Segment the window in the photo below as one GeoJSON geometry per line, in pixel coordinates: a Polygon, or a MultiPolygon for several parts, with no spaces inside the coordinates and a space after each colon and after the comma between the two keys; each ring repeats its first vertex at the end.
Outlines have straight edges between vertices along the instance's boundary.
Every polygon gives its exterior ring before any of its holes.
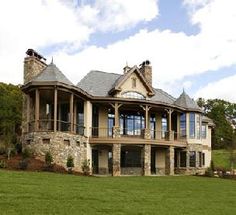
{"type": "Polygon", "coordinates": [[[166,138],[167,130],[167,118],[165,114],[163,115],[162,116],[162,138],[166,138]]]}
{"type": "Polygon", "coordinates": [[[130,92],[126,92],[122,94],[122,97],[126,98],[141,99],[145,99],[145,97],[140,93],[133,91],[128,91],[130,92]]]}
{"type": "Polygon", "coordinates": [[[109,113],[108,116],[108,136],[112,136],[113,130],[114,124],[115,126],[115,121],[114,114],[109,113]]]}
{"type": "Polygon", "coordinates": [[[202,166],[205,166],[205,153],[202,153],[202,166]]]}
{"type": "Polygon", "coordinates": [[[191,167],[196,167],[196,152],[194,151],[190,151],[189,157],[190,156],[189,158],[190,166],[191,167]]]}
{"type": "Polygon", "coordinates": [[[50,144],[50,138],[44,138],[42,142],[44,143],[42,144],[50,144]]]}
{"type": "Polygon", "coordinates": [[[201,122],[200,117],[201,119],[200,114],[197,114],[196,117],[196,125],[197,139],[200,139],[201,137],[201,122]]]}
{"type": "Polygon", "coordinates": [[[186,153],[187,152],[184,151],[180,152],[180,167],[186,167],[186,153]]]}
{"type": "Polygon", "coordinates": [[[150,119],[150,128],[151,138],[154,139],[155,137],[155,133],[156,123],[155,114],[151,114],[150,119]]]}
{"type": "Polygon", "coordinates": [[[201,135],[203,139],[206,139],[207,133],[207,126],[206,125],[202,125],[201,128],[201,135]]]}
{"type": "Polygon", "coordinates": [[[190,138],[195,138],[195,114],[194,113],[190,113],[189,116],[189,134],[190,138]]]}
{"type": "Polygon", "coordinates": [[[199,160],[199,167],[202,167],[202,152],[198,152],[199,160]]]}
{"type": "Polygon", "coordinates": [[[183,112],[180,116],[180,133],[181,137],[185,137],[186,135],[186,114],[184,113],[183,112]]]}
{"type": "Polygon", "coordinates": [[[136,78],[132,78],[132,88],[136,88],[136,78]]]}
{"type": "Polygon", "coordinates": [[[84,133],[84,110],[83,103],[77,103],[77,133],[81,134],[82,136],[84,133]]]}

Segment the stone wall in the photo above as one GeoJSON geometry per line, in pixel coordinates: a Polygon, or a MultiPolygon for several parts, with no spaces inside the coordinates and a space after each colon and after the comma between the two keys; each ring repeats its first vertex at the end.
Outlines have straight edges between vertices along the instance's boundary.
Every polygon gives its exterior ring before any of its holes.
{"type": "Polygon", "coordinates": [[[52,155],[54,162],[55,163],[66,168],[67,157],[70,155],[74,158],[74,166],[75,164],[74,170],[79,172],[83,172],[82,171],[81,167],[84,160],[87,160],[87,151],[88,139],[79,135],[75,135],[70,133],[56,132],[33,132],[28,134],[23,137],[23,148],[28,148],[33,151],[35,157],[43,161],[44,161],[45,157],[45,153],[49,151],[52,155]]]}

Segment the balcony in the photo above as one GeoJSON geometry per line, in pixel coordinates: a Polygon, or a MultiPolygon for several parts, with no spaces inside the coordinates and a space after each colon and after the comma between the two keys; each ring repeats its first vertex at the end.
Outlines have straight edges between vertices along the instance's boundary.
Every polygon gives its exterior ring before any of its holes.
{"type": "MultiPolygon", "coordinates": [[[[46,119],[41,119],[37,121],[37,125],[38,129],[35,128],[36,121],[30,121],[28,124],[29,132],[53,132],[54,130],[54,120],[46,119]]],[[[71,123],[67,121],[57,120],[56,127],[57,128],[56,131],[65,132],[69,132],[80,135],[84,135],[84,131],[85,127],[78,124],[71,124],[71,123]],[[71,127],[72,125],[72,129],[71,127]]]]}
{"type": "Polygon", "coordinates": [[[111,141],[112,142],[114,141],[125,140],[129,142],[143,142],[148,141],[146,142],[169,143],[178,143],[185,144],[186,142],[186,137],[174,131],[154,130],[149,129],[145,129],[133,130],[133,131],[126,129],[121,129],[118,127],[109,128],[105,127],[92,127],[91,130],[91,135],[90,140],[95,143],[96,142],[103,142],[101,141],[107,142],[111,141]]]}

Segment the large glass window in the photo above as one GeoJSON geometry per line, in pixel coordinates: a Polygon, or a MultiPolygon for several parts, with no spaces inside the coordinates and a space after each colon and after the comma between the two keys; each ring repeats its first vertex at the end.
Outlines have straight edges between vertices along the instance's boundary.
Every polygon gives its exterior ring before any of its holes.
{"type": "Polygon", "coordinates": [[[84,134],[84,110],[83,103],[77,103],[77,124],[78,124],[77,128],[77,132],[80,134],[84,134]]]}
{"type": "Polygon", "coordinates": [[[164,113],[162,116],[162,138],[166,138],[167,130],[167,117],[164,113]]]}
{"type": "Polygon", "coordinates": [[[202,152],[198,152],[199,160],[199,167],[202,167],[202,152]]]}
{"type": "Polygon", "coordinates": [[[151,114],[150,119],[150,128],[151,138],[154,139],[155,137],[156,122],[155,114],[151,114]]]}
{"type": "Polygon", "coordinates": [[[207,126],[206,125],[202,125],[201,128],[201,135],[203,139],[206,139],[207,133],[207,126]]]}
{"type": "Polygon", "coordinates": [[[196,125],[197,139],[200,139],[201,137],[201,119],[200,121],[201,117],[200,114],[197,114],[196,117],[196,125]]]}
{"type": "Polygon", "coordinates": [[[190,138],[195,138],[195,113],[190,113],[189,116],[189,134],[190,138]]]}
{"type": "Polygon", "coordinates": [[[183,112],[180,116],[180,133],[181,137],[185,137],[186,135],[186,114],[184,113],[183,112]]]}
{"type": "Polygon", "coordinates": [[[122,94],[122,97],[127,98],[141,99],[145,99],[145,97],[140,93],[133,91],[128,91],[130,92],[126,92],[122,94]]]}
{"type": "Polygon", "coordinates": [[[142,115],[138,115],[130,113],[131,114],[121,114],[120,117],[120,125],[121,135],[141,135],[142,128],[143,130],[144,128],[144,117],[142,115]]]}
{"type": "Polygon", "coordinates": [[[108,136],[112,136],[112,131],[113,127],[115,124],[114,114],[110,113],[108,115],[108,136]]]}
{"type": "Polygon", "coordinates": [[[141,164],[141,149],[137,149],[139,148],[135,149],[122,149],[121,152],[121,167],[139,167],[143,166],[141,164]]]}
{"type": "Polygon", "coordinates": [[[189,163],[190,167],[196,167],[196,152],[194,151],[190,151],[189,157],[190,155],[189,159],[190,165],[189,163]]]}
{"type": "Polygon", "coordinates": [[[186,167],[186,153],[187,152],[184,151],[180,152],[180,167],[186,167]]]}

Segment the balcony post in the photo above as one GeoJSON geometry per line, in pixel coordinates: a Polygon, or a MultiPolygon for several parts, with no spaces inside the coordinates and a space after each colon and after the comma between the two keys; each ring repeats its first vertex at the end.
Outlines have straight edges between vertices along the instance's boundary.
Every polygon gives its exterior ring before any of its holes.
{"type": "Polygon", "coordinates": [[[114,103],[116,104],[109,104],[114,108],[115,118],[115,124],[113,128],[113,138],[115,138],[120,137],[120,133],[119,120],[119,107],[123,105],[121,104],[120,104],[117,102],[114,103]]]}
{"type": "Polygon", "coordinates": [[[140,107],[144,110],[145,114],[145,122],[144,135],[144,139],[151,139],[150,125],[149,120],[149,111],[151,108],[151,107],[147,105],[145,106],[140,105],[140,107]]]}
{"type": "Polygon", "coordinates": [[[38,131],[39,129],[39,114],[40,100],[40,94],[39,89],[36,89],[35,92],[35,131],[38,131]]]}
{"type": "Polygon", "coordinates": [[[54,132],[58,131],[57,130],[57,104],[58,94],[57,96],[58,91],[57,93],[57,88],[55,88],[54,91],[54,132]]]}
{"type": "Polygon", "coordinates": [[[172,141],[173,140],[172,127],[172,117],[173,109],[166,109],[166,110],[168,114],[168,132],[169,136],[168,134],[169,138],[169,141],[172,141]]]}
{"type": "Polygon", "coordinates": [[[73,128],[75,134],[77,131],[77,102],[74,102],[74,111],[73,115],[74,127],[73,128]]]}
{"type": "Polygon", "coordinates": [[[26,97],[27,106],[27,110],[25,111],[27,111],[26,115],[27,113],[26,118],[26,124],[27,122],[26,129],[27,133],[30,132],[30,124],[29,126],[30,120],[30,97],[28,93],[26,97]]]}
{"type": "Polygon", "coordinates": [[[70,131],[73,132],[73,106],[74,94],[72,93],[70,97],[70,131]]]}

